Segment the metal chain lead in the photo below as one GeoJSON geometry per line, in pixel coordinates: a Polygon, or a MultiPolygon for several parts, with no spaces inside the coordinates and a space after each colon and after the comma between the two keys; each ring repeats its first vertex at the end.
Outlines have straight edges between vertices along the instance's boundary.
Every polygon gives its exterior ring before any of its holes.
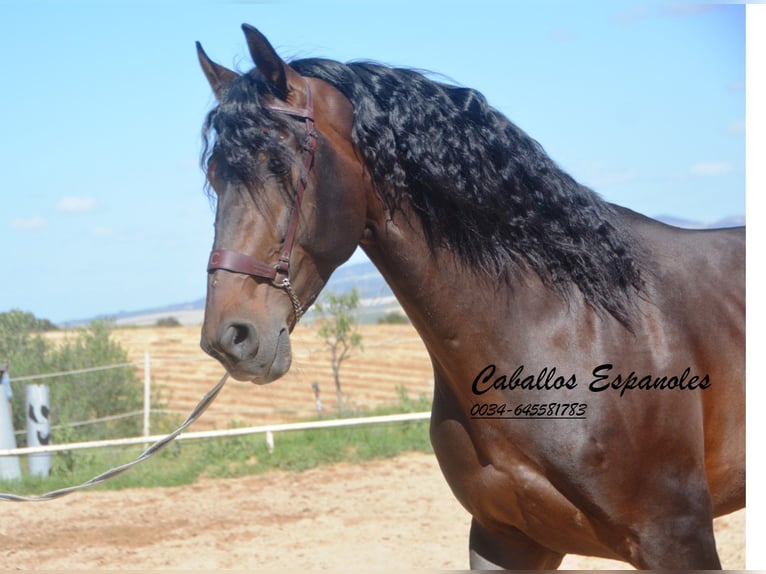
{"type": "Polygon", "coordinates": [[[296,324],[305,312],[300,301],[295,293],[293,289],[290,281],[288,277],[285,277],[282,282],[282,286],[285,290],[289,297],[292,303],[294,310],[296,318],[296,324]]]}

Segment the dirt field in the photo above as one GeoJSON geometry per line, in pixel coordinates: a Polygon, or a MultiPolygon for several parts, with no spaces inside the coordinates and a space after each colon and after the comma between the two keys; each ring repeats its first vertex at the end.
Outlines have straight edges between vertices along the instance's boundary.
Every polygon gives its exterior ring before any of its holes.
{"type": "MultiPolygon", "coordinates": [[[[232,479],[206,480],[187,487],[77,493],[66,498],[42,503],[3,503],[0,524],[0,562],[3,570],[84,569],[371,569],[467,569],[468,516],[451,495],[432,455],[408,454],[389,460],[355,465],[341,464],[299,473],[274,472],[261,476],[232,479]]],[[[744,569],[744,511],[717,520],[717,535],[723,566],[728,569],[744,569]]],[[[625,569],[622,563],[568,555],[561,567],[571,569],[625,569]]]]}

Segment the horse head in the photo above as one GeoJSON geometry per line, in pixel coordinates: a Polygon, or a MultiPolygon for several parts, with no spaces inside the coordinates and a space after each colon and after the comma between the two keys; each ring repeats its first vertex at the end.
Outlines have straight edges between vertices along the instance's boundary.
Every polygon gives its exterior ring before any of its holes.
{"type": "Polygon", "coordinates": [[[315,300],[334,269],[349,258],[363,237],[367,207],[365,175],[350,139],[353,110],[342,94],[325,82],[301,76],[279,57],[266,38],[253,27],[242,25],[255,68],[242,75],[211,61],[200,45],[196,45],[201,66],[219,104],[207,117],[205,155],[207,178],[216,201],[215,239],[208,267],[208,286],[201,345],[208,354],[218,359],[234,378],[268,384],[286,373],[291,363],[290,334],[305,309],[315,300]]]}

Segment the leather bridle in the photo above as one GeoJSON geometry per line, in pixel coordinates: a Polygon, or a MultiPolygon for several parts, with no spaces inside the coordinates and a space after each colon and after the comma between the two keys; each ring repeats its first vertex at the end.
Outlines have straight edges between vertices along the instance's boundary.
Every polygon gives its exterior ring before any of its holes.
{"type": "Polygon", "coordinates": [[[292,303],[297,323],[305,311],[292,286],[289,275],[291,253],[295,239],[303,195],[308,183],[308,177],[313,163],[318,137],[316,130],[312,97],[308,85],[306,85],[306,104],[303,109],[286,105],[273,104],[265,105],[268,109],[305,120],[307,134],[303,147],[303,160],[288,229],[278,261],[274,264],[264,263],[248,255],[226,249],[215,249],[211,252],[207,269],[209,274],[219,269],[270,280],[274,286],[284,289],[292,303]],[[277,280],[282,275],[282,281],[277,280]]]}

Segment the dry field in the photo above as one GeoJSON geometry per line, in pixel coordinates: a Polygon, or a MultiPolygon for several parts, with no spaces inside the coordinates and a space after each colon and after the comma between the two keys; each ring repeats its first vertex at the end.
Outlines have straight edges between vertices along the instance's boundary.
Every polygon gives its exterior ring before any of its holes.
{"type": "MultiPolygon", "coordinates": [[[[315,399],[312,383],[319,383],[324,413],[335,413],[336,398],[328,350],[310,326],[299,326],[292,335],[293,365],[285,377],[269,385],[259,386],[230,379],[215,402],[194,426],[194,430],[225,428],[235,421],[249,426],[275,422],[287,422],[316,415],[315,399]]],[[[430,361],[423,345],[414,329],[408,325],[364,325],[360,327],[364,347],[341,365],[341,378],[346,404],[360,411],[382,405],[397,403],[397,386],[404,385],[412,398],[421,395],[432,396],[433,380],[430,361]]],[[[146,350],[150,354],[152,383],[168,409],[185,414],[191,411],[201,397],[220,379],[224,371],[217,361],[208,357],[199,347],[200,327],[119,328],[112,335],[127,351],[131,360],[142,361],[146,350]]]]}

